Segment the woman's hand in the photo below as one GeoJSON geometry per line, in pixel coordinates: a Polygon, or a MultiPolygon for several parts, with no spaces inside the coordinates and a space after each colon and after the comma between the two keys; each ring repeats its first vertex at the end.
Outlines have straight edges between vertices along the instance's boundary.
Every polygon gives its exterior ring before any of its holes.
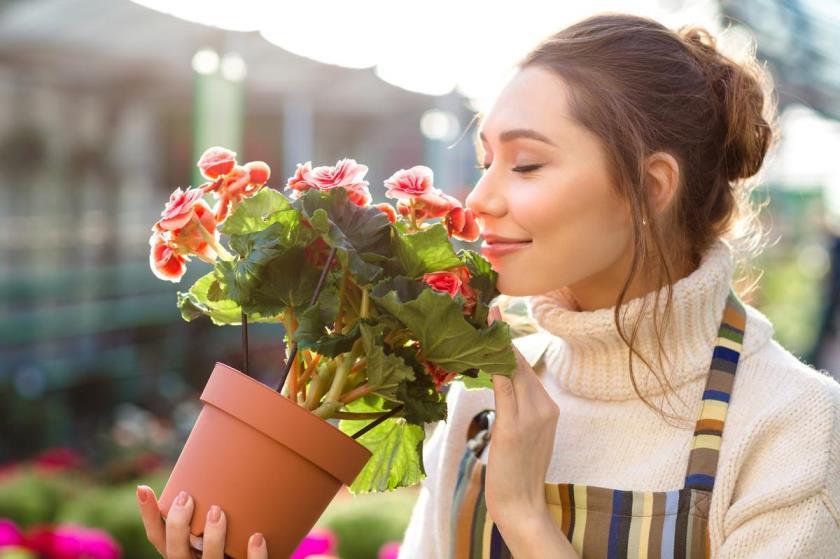
{"type": "MultiPolygon", "coordinates": [[[[545,492],[545,478],[553,451],[559,408],[547,393],[538,377],[523,355],[513,346],[517,364],[511,379],[499,374],[492,376],[496,413],[492,427],[488,461],[485,476],[485,501],[489,515],[498,527],[514,556],[519,557],[545,557],[545,549],[553,549],[552,557],[577,557],[567,539],[553,521],[547,504],[545,492]]],[[[502,317],[497,307],[492,307],[488,317],[490,323],[502,317]]]]}
{"type": "MultiPolygon", "coordinates": [[[[147,538],[159,553],[167,559],[192,559],[193,553],[190,549],[190,544],[203,552],[199,555],[204,559],[223,559],[226,528],[226,521],[224,513],[219,507],[213,505],[207,515],[203,539],[190,535],[190,526],[194,504],[191,496],[184,491],[174,500],[165,522],[161,516],[154,491],[148,486],[142,485],[137,487],[137,498],[147,538]]],[[[267,547],[262,534],[253,534],[249,541],[247,559],[267,559],[267,547]]]]}

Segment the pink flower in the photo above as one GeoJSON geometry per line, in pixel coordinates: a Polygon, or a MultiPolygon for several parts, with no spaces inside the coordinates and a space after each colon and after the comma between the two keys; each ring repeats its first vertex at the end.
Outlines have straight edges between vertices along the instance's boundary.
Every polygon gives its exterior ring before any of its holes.
{"type": "Polygon", "coordinates": [[[427,193],[433,191],[433,171],[428,167],[421,165],[417,165],[407,170],[401,169],[392,175],[384,184],[386,188],[386,197],[399,199],[418,198],[427,193]]]}
{"type": "Polygon", "coordinates": [[[121,555],[121,549],[118,543],[105,531],[71,524],[63,524],[56,527],[40,526],[30,530],[25,536],[26,547],[50,559],[118,559],[121,555]]]}
{"type": "Polygon", "coordinates": [[[436,291],[448,293],[453,298],[461,291],[462,281],[459,275],[448,271],[441,271],[439,272],[427,273],[423,275],[422,280],[430,286],[436,291]]]}
{"type": "Polygon", "coordinates": [[[215,239],[219,239],[216,217],[210,207],[200,200],[194,207],[194,214],[197,220],[190,220],[183,228],[172,231],[170,239],[180,254],[185,255],[195,254],[199,258],[208,263],[214,263],[217,256],[215,252],[208,244],[199,227],[201,227],[215,239]]]}
{"type": "Polygon", "coordinates": [[[270,176],[270,168],[264,161],[253,161],[245,164],[245,167],[249,173],[251,184],[263,186],[268,180],[270,176]]]}
{"type": "Polygon", "coordinates": [[[220,177],[213,183],[208,183],[204,188],[205,192],[217,192],[219,200],[215,208],[215,217],[217,224],[222,223],[237,204],[241,202],[243,198],[253,196],[264,186],[270,175],[270,167],[262,161],[253,161],[242,166],[236,165],[225,175],[220,177]]]}
{"type": "Polygon", "coordinates": [[[373,206],[375,207],[384,213],[385,213],[391,223],[396,222],[397,216],[396,211],[393,206],[387,203],[381,203],[373,206]]]}
{"type": "Polygon", "coordinates": [[[235,157],[236,153],[223,147],[215,146],[204,151],[197,165],[203,176],[211,180],[215,180],[220,176],[228,174],[236,164],[235,157]]]}
{"type": "Polygon", "coordinates": [[[480,233],[479,228],[476,221],[474,212],[468,208],[462,208],[460,205],[453,208],[447,215],[444,220],[445,225],[449,236],[458,238],[467,241],[475,241],[478,237],[480,233]]]}
{"type": "Polygon", "coordinates": [[[331,531],[321,528],[313,528],[310,532],[301,542],[291,556],[290,559],[304,559],[308,557],[326,555],[332,555],[336,554],[337,542],[335,535],[331,531]]]}
{"type": "Polygon", "coordinates": [[[177,252],[177,247],[173,242],[169,241],[160,233],[154,232],[149,241],[151,247],[150,254],[150,266],[153,272],[158,278],[175,283],[179,282],[186,271],[186,258],[177,252]]]}
{"type": "Polygon", "coordinates": [[[23,534],[17,525],[12,521],[3,517],[0,521],[0,549],[13,546],[22,546],[24,542],[23,534]]]}
{"type": "Polygon", "coordinates": [[[464,310],[464,314],[470,315],[475,308],[476,300],[476,296],[474,290],[468,285],[471,277],[467,266],[462,266],[451,271],[443,271],[424,274],[422,280],[435,290],[447,293],[453,298],[460,293],[465,301],[464,310]]]}
{"type": "Polygon", "coordinates": [[[401,545],[401,542],[397,541],[391,541],[387,542],[381,546],[378,552],[378,559],[397,559],[401,545]]]}
{"type": "Polygon", "coordinates": [[[436,390],[440,390],[441,387],[454,379],[457,373],[448,371],[431,362],[421,358],[421,361],[426,371],[434,382],[436,390]]]}
{"type": "Polygon", "coordinates": [[[154,226],[154,230],[158,231],[179,229],[185,226],[191,219],[193,215],[195,206],[202,197],[205,191],[199,189],[189,189],[183,192],[179,186],[170,196],[169,200],[161,214],[161,219],[154,226]]]}
{"type": "Polygon", "coordinates": [[[335,166],[320,166],[315,168],[311,168],[311,161],[302,165],[298,164],[294,175],[287,180],[286,189],[292,190],[291,197],[298,198],[302,192],[312,189],[326,191],[336,188],[343,188],[348,191],[348,196],[353,203],[361,206],[369,204],[372,199],[368,189],[368,181],[363,180],[368,170],[367,166],[359,164],[353,159],[346,158],[337,162],[335,166]]]}

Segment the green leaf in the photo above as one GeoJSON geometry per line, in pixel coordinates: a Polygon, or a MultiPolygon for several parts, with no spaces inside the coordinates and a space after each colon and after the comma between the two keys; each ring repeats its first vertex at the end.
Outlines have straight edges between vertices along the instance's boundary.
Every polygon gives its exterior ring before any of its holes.
{"type": "Polygon", "coordinates": [[[383,326],[378,324],[370,324],[366,321],[360,320],[359,322],[363,346],[366,357],[366,367],[368,383],[373,389],[374,393],[386,399],[394,401],[400,401],[397,397],[397,389],[401,382],[414,379],[415,371],[399,356],[392,354],[386,354],[383,349],[383,326]]]}
{"type": "Polygon", "coordinates": [[[485,305],[489,305],[492,300],[500,294],[496,286],[498,276],[497,272],[493,270],[490,263],[481,254],[468,250],[462,250],[458,252],[458,256],[463,263],[466,264],[471,276],[469,284],[472,289],[476,292],[477,301],[485,305]]]}
{"type": "MultiPolygon", "coordinates": [[[[422,457],[422,448],[425,432],[422,426],[409,423],[403,418],[389,418],[356,440],[372,452],[371,458],[349,487],[353,494],[390,491],[397,488],[415,485],[426,477],[422,457]]],[[[372,420],[340,420],[339,429],[350,436],[369,424],[372,420]]],[[[366,403],[361,399],[348,404],[347,410],[357,412],[382,411],[366,403]]]]}
{"type": "Polygon", "coordinates": [[[246,234],[261,231],[273,223],[284,222],[291,230],[298,226],[292,223],[300,220],[299,214],[292,206],[290,201],[278,191],[265,187],[253,196],[246,198],[239,203],[231,214],[225,221],[220,228],[221,233],[232,236],[246,234]]]}
{"type": "Polygon", "coordinates": [[[447,370],[460,373],[468,369],[477,368],[496,373],[510,374],[516,366],[508,326],[500,320],[490,326],[477,329],[464,318],[460,304],[444,293],[425,288],[415,300],[400,301],[396,291],[390,291],[383,296],[370,296],[377,305],[401,321],[420,341],[422,356],[447,370]]]}
{"type": "Polygon", "coordinates": [[[372,206],[359,206],[350,201],[345,190],[341,188],[336,188],[326,192],[310,190],[293,203],[329,246],[337,248],[340,260],[348,266],[356,281],[361,286],[370,285],[383,274],[383,267],[377,264],[390,257],[391,225],[384,213],[372,206]]]}
{"type": "Polygon", "coordinates": [[[446,229],[442,224],[438,223],[417,233],[405,235],[395,235],[393,241],[393,250],[409,277],[418,278],[427,273],[446,270],[463,264],[456,254],[449,239],[446,229]]]}
{"type": "Polygon", "coordinates": [[[410,364],[416,373],[414,378],[403,380],[397,390],[397,399],[405,404],[403,414],[407,422],[421,425],[447,419],[447,407],[445,394],[437,390],[433,380],[417,360],[413,350],[406,348],[400,348],[395,352],[400,355],[406,363],[410,364]]]}
{"type": "Polygon", "coordinates": [[[492,376],[483,372],[475,377],[463,375],[456,376],[455,381],[461,381],[466,389],[472,390],[477,389],[493,389],[492,376]]]}
{"type": "MultiPolygon", "coordinates": [[[[242,310],[238,303],[228,297],[223,286],[215,271],[200,277],[187,292],[178,292],[178,306],[185,321],[191,321],[200,316],[208,316],[214,324],[220,325],[241,324],[241,316],[242,310]]],[[[250,322],[279,322],[279,318],[275,315],[265,315],[256,312],[247,314],[250,322]]]]}

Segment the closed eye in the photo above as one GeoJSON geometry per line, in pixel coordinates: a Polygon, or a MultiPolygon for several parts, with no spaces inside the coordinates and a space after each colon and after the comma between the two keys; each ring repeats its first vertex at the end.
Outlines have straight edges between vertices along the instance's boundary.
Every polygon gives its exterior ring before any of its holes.
{"type": "MultiPolygon", "coordinates": [[[[539,169],[544,165],[541,164],[531,164],[533,165],[528,165],[516,167],[512,169],[515,172],[524,174],[535,171],[539,169]]],[[[484,171],[489,170],[490,164],[479,164],[475,167],[484,171]]]]}

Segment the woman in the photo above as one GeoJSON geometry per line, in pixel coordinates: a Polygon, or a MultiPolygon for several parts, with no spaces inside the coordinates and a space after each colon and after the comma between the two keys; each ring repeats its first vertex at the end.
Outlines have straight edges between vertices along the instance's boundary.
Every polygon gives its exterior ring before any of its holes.
{"type": "MultiPolygon", "coordinates": [[[[499,274],[499,290],[508,296],[525,297],[539,332],[517,339],[519,366],[511,378],[493,376],[493,390],[466,391],[456,383],[449,392],[450,419],[437,425],[423,455],[427,474],[399,556],[412,559],[479,557],[840,557],[840,385],[801,363],[772,339],[772,324],[731,290],[735,248],[750,242],[757,223],[744,181],[758,172],[773,138],[772,111],[755,61],[739,65],[719,54],[710,36],[695,27],[673,32],[650,20],[626,15],[601,15],[576,23],[542,42],[525,59],[481,122],[479,151],[485,171],[466,202],[477,214],[486,243],[485,253],[499,274]]],[[[186,557],[191,500],[164,527],[150,489],[137,490],[150,539],[169,557],[186,557]]],[[[221,557],[224,516],[205,531],[205,556],[221,557]]],[[[264,548],[248,557],[266,557],[264,548]]]]}
{"type": "Polygon", "coordinates": [[[757,173],[774,136],[772,107],[756,60],[739,64],[719,53],[711,36],[698,27],[671,31],[649,19],[613,14],[592,17],[550,36],[525,57],[480,124],[479,153],[484,172],[466,202],[476,212],[502,294],[529,297],[527,308],[539,331],[516,341],[523,353],[512,378],[493,376],[493,390],[466,390],[456,383],[449,392],[450,419],[437,425],[425,449],[425,480],[401,549],[401,558],[728,557],[840,557],[840,387],[830,377],[803,364],[772,339],[773,325],[732,290],[735,249],[754,240],[757,223],[745,180],[757,173]]]}

